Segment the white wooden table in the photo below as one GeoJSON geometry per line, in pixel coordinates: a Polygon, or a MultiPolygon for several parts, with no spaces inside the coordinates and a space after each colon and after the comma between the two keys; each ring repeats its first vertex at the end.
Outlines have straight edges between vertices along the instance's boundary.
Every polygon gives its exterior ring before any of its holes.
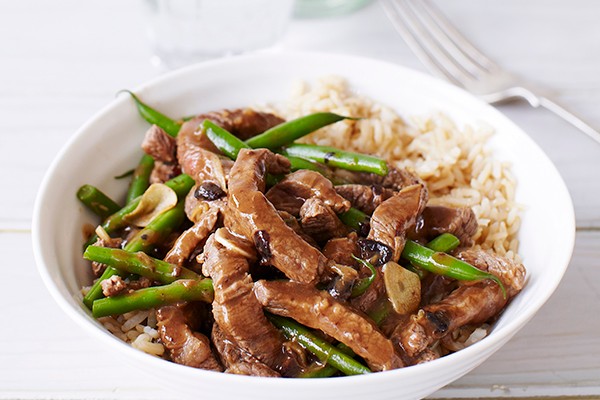
{"type": "MultiPolygon", "coordinates": [[[[141,373],[123,365],[62,313],[42,284],[35,267],[31,247],[31,212],[38,186],[53,157],[78,127],[124,88],[131,88],[159,74],[150,64],[140,3],[114,0],[77,1],[73,0],[0,2],[0,255],[2,262],[0,286],[0,398],[39,399],[158,399],[177,398],[141,373]]],[[[577,240],[571,265],[556,293],[531,322],[497,354],[468,375],[436,393],[432,397],[475,397],[600,396],[600,200],[600,147],[548,112],[530,109],[526,104],[513,104],[500,108],[544,149],[557,166],[571,191],[577,216],[577,240]]],[[[494,58],[526,78],[555,89],[557,98],[579,113],[593,125],[600,128],[600,2],[593,0],[504,0],[458,0],[440,5],[450,18],[494,58]]],[[[337,18],[293,21],[279,48],[357,54],[396,62],[418,69],[424,69],[393,30],[377,3],[355,13],[337,18]]]]}

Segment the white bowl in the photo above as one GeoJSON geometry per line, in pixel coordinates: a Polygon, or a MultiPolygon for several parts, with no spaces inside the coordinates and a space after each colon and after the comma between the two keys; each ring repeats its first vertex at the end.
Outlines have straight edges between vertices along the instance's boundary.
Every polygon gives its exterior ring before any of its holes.
{"type": "Polygon", "coordinates": [[[511,162],[518,181],[517,201],[525,206],[520,233],[520,252],[529,273],[526,287],[504,312],[487,338],[465,349],[429,363],[391,371],[361,376],[310,380],[259,378],[209,372],[182,366],[153,357],[136,350],[113,336],[91,317],[90,313],[81,303],[80,287],[90,281],[81,253],[83,224],[94,219],[76,200],[75,194],[80,185],[88,183],[98,186],[114,198],[123,198],[125,183],[112,178],[135,165],[141,154],[139,146],[147,125],[140,117],[128,96],[121,96],[101,111],[78,131],[54,161],[43,182],[36,202],[33,220],[33,244],[39,270],[49,290],[64,311],[92,335],[135,365],[169,384],[183,394],[236,398],[240,396],[268,399],[394,399],[423,397],[469,372],[495,352],[526,324],[555,290],[569,262],[573,247],[575,230],[573,208],[567,189],[552,163],[525,133],[496,110],[463,91],[426,75],[389,63],[348,56],[302,53],[277,53],[238,57],[200,64],[165,75],[135,90],[148,103],[169,115],[178,116],[217,109],[239,107],[287,98],[292,83],[299,78],[311,80],[330,74],[345,76],[354,89],[394,108],[402,115],[421,114],[441,110],[460,124],[484,121],[497,130],[490,145],[498,158],[511,162]]]}

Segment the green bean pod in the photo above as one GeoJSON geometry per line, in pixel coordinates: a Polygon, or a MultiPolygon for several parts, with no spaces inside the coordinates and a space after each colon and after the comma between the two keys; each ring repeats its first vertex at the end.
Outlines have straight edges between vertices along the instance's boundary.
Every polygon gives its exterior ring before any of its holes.
{"type": "Polygon", "coordinates": [[[119,249],[96,246],[89,246],[84,253],[83,257],[88,260],[98,262],[112,267],[122,272],[143,276],[152,280],[167,284],[171,283],[179,279],[202,279],[202,276],[184,267],[180,267],[150,256],[143,252],[129,252],[125,250],[119,249]]]}
{"type": "Polygon", "coordinates": [[[92,315],[96,318],[112,315],[117,315],[136,310],[140,310],[153,308],[182,301],[203,301],[207,303],[211,303],[214,296],[214,291],[211,279],[193,280],[185,279],[181,279],[167,285],[145,288],[130,293],[94,300],[92,308],[92,315]]]}
{"type": "Polygon", "coordinates": [[[313,132],[323,127],[334,123],[344,119],[357,119],[328,112],[321,112],[308,115],[282,123],[262,133],[245,141],[251,148],[267,148],[273,150],[277,149],[313,132]]]}
{"type": "Polygon", "coordinates": [[[283,154],[312,160],[330,166],[358,172],[369,172],[384,176],[388,174],[388,167],[386,161],[380,158],[363,154],[344,151],[333,147],[311,145],[295,143],[287,146],[284,150],[283,154]]]}
{"type": "Polygon", "coordinates": [[[429,241],[426,245],[426,247],[434,251],[441,252],[449,252],[455,249],[460,245],[460,241],[457,237],[452,234],[448,233],[444,233],[429,241]]]}
{"type": "Polygon", "coordinates": [[[352,207],[347,211],[338,215],[339,219],[346,225],[358,231],[364,236],[368,235],[369,223],[370,217],[365,213],[355,208],[352,207]]]}
{"type": "Polygon", "coordinates": [[[118,211],[121,208],[118,204],[97,188],[87,184],[80,187],[76,194],[78,199],[90,210],[103,219],[118,211]]]}
{"type": "MultiPolygon", "coordinates": [[[[183,222],[185,216],[184,207],[184,202],[180,201],[177,206],[156,216],[147,226],[135,234],[133,238],[124,246],[124,250],[131,252],[148,252],[153,249],[154,245],[163,241],[183,222]]],[[[100,278],[97,279],[83,299],[83,303],[91,309],[94,300],[102,298],[102,293],[101,282],[120,272],[115,268],[108,266],[100,278]]]]}
{"type": "Polygon", "coordinates": [[[211,121],[207,119],[201,123],[205,133],[211,142],[225,155],[233,160],[236,160],[239,152],[242,149],[251,147],[243,141],[223,128],[211,121]]]}
{"type": "Polygon", "coordinates": [[[376,278],[377,272],[374,266],[370,263],[366,261],[356,257],[353,254],[352,257],[353,259],[359,262],[366,267],[371,271],[371,275],[367,277],[358,280],[352,288],[351,297],[357,297],[365,293],[368,288],[369,288],[376,278]]]}
{"type": "Polygon", "coordinates": [[[144,103],[132,92],[128,90],[122,90],[121,92],[129,93],[133,99],[140,114],[148,123],[156,125],[164,130],[168,134],[171,136],[176,137],[181,127],[181,124],[144,103]]]}
{"type": "Polygon", "coordinates": [[[130,202],[143,194],[150,184],[149,182],[152,171],[154,167],[154,160],[149,154],[144,154],[134,171],[129,188],[127,193],[125,202],[126,204],[130,202]]]}
{"type": "Polygon", "coordinates": [[[319,337],[313,333],[307,328],[287,318],[269,314],[268,319],[283,332],[284,336],[289,339],[294,339],[323,362],[327,363],[336,368],[343,373],[347,375],[354,375],[371,373],[370,369],[319,337]]]}
{"type": "Polygon", "coordinates": [[[433,250],[408,239],[405,245],[401,257],[426,270],[437,274],[447,276],[459,280],[464,280],[471,281],[476,280],[491,279],[499,285],[506,298],[506,290],[502,282],[497,276],[481,270],[463,261],[453,257],[445,253],[433,250]]]}

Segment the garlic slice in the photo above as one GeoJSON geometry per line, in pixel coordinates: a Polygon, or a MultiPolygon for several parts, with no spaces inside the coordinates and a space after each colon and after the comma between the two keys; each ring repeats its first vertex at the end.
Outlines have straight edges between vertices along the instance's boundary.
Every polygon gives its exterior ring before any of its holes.
{"type": "Polygon", "coordinates": [[[143,194],[137,207],[131,212],[125,215],[123,218],[127,223],[140,227],[145,227],[157,216],[166,211],[174,207],[177,203],[177,195],[174,190],[163,184],[155,183],[150,186],[143,194]]]}
{"type": "Polygon", "coordinates": [[[386,289],[389,299],[395,311],[401,314],[411,314],[418,310],[421,296],[421,284],[419,276],[417,274],[406,269],[394,262],[389,262],[384,265],[382,270],[386,289]]]}

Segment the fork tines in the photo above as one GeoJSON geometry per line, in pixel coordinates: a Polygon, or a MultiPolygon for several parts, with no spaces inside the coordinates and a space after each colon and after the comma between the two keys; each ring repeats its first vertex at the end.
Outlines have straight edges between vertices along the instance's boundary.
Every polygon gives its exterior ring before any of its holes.
{"type": "Polygon", "coordinates": [[[498,66],[473,46],[443,15],[432,3],[426,0],[381,0],[382,5],[397,30],[420,60],[431,69],[457,85],[464,86],[465,82],[479,78],[483,75],[498,70],[498,66]]]}

